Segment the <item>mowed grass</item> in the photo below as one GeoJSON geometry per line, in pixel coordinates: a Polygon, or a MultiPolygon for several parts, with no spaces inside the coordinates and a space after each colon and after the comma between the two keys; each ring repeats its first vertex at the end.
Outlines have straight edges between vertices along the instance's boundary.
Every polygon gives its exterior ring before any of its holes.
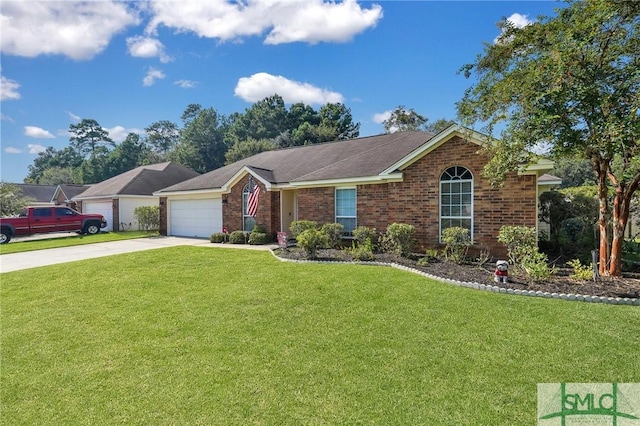
{"type": "Polygon", "coordinates": [[[203,247],[175,247],[3,274],[1,281],[2,365],[0,383],[3,424],[200,424],[205,425],[346,424],[536,424],[536,384],[544,382],[640,382],[640,308],[582,303],[494,294],[454,287],[391,268],[340,264],[299,264],[280,262],[267,252],[203,247]]]}
{"type": "Polygon", "coordinates": [[[103,242],[117,241],[138,238],[157,236],[158,232],[132,231],[126,232],[103,232],[93,235],[81,235],[74,233],[69,233],[68,236],[61,236],[57,233],[56,237],[39,239],[37,240],[17,241],[13,240],[8,243],[0,245],[0,254],[7,254],[54,248],[82,245],[103,242]]]}

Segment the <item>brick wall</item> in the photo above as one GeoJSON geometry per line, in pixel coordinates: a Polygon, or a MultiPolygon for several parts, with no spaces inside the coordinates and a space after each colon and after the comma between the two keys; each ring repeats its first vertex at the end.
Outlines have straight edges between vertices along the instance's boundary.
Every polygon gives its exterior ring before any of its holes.
{"type": "MultiPolygon", "coordinates": [[[[256,223],[264,228],[268,233],[274,235],[279,230],[280,224],[280,196],[279,192],[267,192],[263,184],[256,180],[256,183],[261,189],[256,217],[256,223]]],[[[243,221],[242,196],[244,188],[249,183],[249,176],[245,176],[244,178],[231,188],[231,192],[222,197],[228,201],[222,205],[223,215],[223,226],[230,232],[243,229],[242,219],[243,221]]]]}
{"type": "Polygon", "coordinates": [[[167,235],[168,231],[168,226],[167,203],[167,197],[160,197],[159,201],[160,217],[160,224],[159,231],[160,235],[167,235]]]}
{"type": "Polygon", "coordinates": [[[308,188],[297,190],[297,208],[299,220],[310,220],[318,222],[319,224],[326,223],[331,223],[335,222],[335,187],[323,187],[319,188],[308,188]]]}

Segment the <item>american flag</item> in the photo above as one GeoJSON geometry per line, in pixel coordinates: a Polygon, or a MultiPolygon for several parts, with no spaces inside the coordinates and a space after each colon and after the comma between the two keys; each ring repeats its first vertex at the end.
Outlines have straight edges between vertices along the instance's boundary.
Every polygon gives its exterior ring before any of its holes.
{"type": "Polygon", "coordinates": [[[256,184],[255,180],[250,176],[249,185],[249,189],[248,187],[249,192],[247,202],[247,216],[255,217],[257,212],[260,190],[260,186],[256,184]]]}

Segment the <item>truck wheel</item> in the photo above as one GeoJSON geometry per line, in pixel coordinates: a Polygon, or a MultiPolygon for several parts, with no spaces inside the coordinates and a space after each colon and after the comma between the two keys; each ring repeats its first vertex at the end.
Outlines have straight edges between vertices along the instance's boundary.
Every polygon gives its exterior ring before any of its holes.
{"type": "Polygon", "coordinates": [[[11,231],[3,229],[0,232],[0,244],[4,244],[8,243],[11,239],[12,236],[11,231]]]}
{"type": "Polygon", "coordinates": [[[94,235],[100,232],[100,226],[94,223],[89,223],[89,224],[85,226],[84,232],[87,234],[92,235],[94,235]]]}

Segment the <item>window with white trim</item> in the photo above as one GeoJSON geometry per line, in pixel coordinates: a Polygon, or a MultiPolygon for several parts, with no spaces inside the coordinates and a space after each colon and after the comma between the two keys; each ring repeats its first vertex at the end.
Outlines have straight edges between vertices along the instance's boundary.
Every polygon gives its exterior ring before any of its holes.
{"type": "Polygon", "coordinates": [[[248,207],[249,189],[249,183],[243,189],[242,207],[243,213],[243,231],[248,232],[252,231],[256,223],[255,217],[248,215],[247,211],[248,207]]]}
{"type": "Polygon", "coordinates": [[[440,236],[445,229],[453,227],[461,227],[469,230],[471,238],[473,239],[473,175],[467,168],[460,166],[453,166],[443,172],[440,179],[440,236]]]}
{"type": "Polygon", "coordinates": [[[356,188],[336,188],[335,193],[335,222],[343,225],[345,232],[350,233],[355,229],[357,224],[356,197],[356,188]]]}

